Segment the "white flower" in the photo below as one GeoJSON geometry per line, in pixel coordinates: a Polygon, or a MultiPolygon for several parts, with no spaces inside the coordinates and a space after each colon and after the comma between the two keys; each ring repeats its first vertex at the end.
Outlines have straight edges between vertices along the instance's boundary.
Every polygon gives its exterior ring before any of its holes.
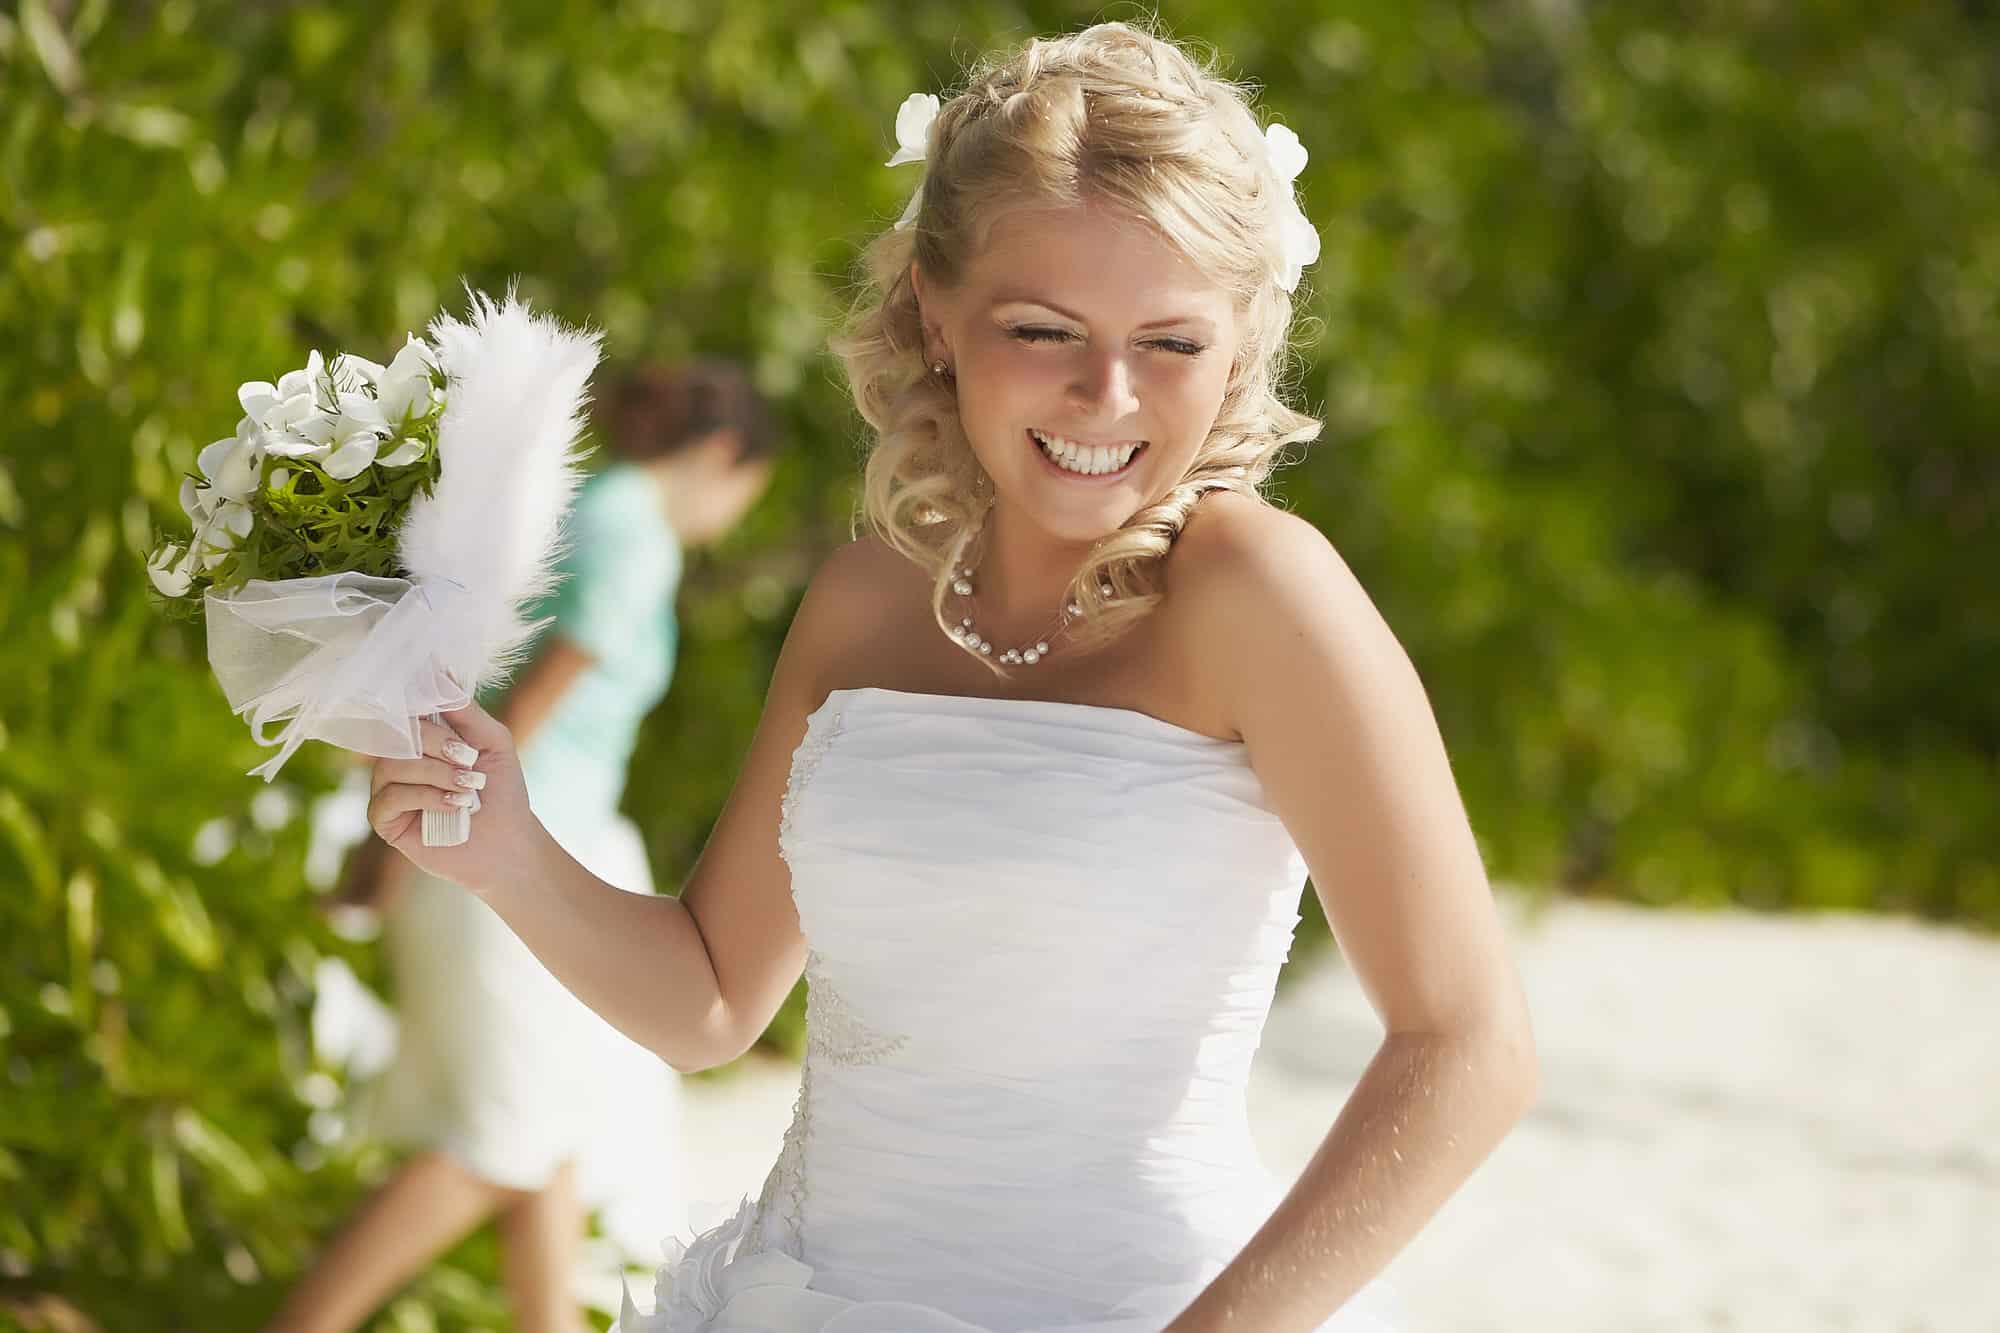
{"type": "Polygon", "coordinates": [[[1304,267],[1316,261],[1320,254],[1321,236],[1294,202],[1281,223],[1284,266],[1279,279],[1281,285],[1288,293],[1296,289],[1304,267]]]}
{"type": "Polygon", "coordinates": [[[1317,259],[1321,249],[1321,237],[1298,205],[1293,184],[1308,162],[1308,154],[1294,131],[1282,124],[1272,123],[1265,130],[1265,146],[1268,159],[1284,190],[1286,210],[1280,224],[1280,250],[1279,285],[1288,292],[1295,291],[1304,267],[1317,259]]]}
{"type": "Polygon", "coordinates": [[[390,380],[413,375],[421,371],[427,372],[437,367],[437,354],[425,340],[411,333],[406,332],[406,342],[398,351],[384,372],[383,378],[390,380]]]}
{"type": "MultiPolygon", "coordinates": [[[[374,461],[378,447],[389,431],[378,400],[360,391],[336,391],[332,404],[313,403],[304,417],[277,425],[267,424],[266,452],[277,457],[303,459],[318,463],[329,475],[342,480],[353,478],[374,461]]],[[[278,423],[280,414],[288,414],[295,398],[280,405],[266,423],[278,423]]]]}
{"type": "Polygon", "coordinates": [[[236,500],[222,499],[215,506],[207,518],[197,526],[189,551],[200,551],[202,568],[207,571],[216,568],[250,531],[254,521],[254,514],[248,505],[236,500]]]}
{"type": "MultiPolygon", "coordinates": [[[[896,119],[897,151],[884,165],[893,167],[907,162],[926,162],[930,129],[940,110],[940,100],[933,94],[911,94],[900,106],[896,119]]],[[[921,206],[922,186],[921,181],[902,215],[894,225],[896,230],[904,230],[913,223],[921,206]]]]}
{"type": "Polygon", "coordinates": [[[171,598],[185,595],[191,586],[194,562],[190,557],[191,553],[178,544],[166,544],[155,551],[148,561],[147,572],[154,586],[164,595],[171,598]]]}
{"type": "Polygon", "coordinates": [[[245,499],[256,487],[261,464],[260,447],[261,433],[249,416],[240,421],[236,436],[215,441],[204,448],[198,458],[198,466],[207,480],[207,488],[222,497],[237,500],[245,499]]]}
{"type": "Polygon", "coordinates": [[[384,367],[365,358],[352,354],[343,353],[336,357],[330,368],[330,377],[336,389],[342,391],[374,390],[384,374],[384,367]]]}
{"type": "Polygon", "coordinates": [[[920,162],[926,160],[930,127],[941,109],[940,99],[932,94],[914,93],[907,97],[898,110],[896,121],[896,133],[899,149],[884,165],[895,166],[914,161],[920,162]]]}
{"type": "Polygon", "coordinates": [[[335,435],[340,436],[350,435],[360,430],[372,430],[386,433],[390,428],[379,402],[374,396],[358,392],[342,391],[337,396],[336,406],[338,414],[335,435]]]}
{"type": "Polygon", "coordinates": [[[405,466],[418,460],[424,454],[425,442],[419,437],[407,437],[392,451],[377,458],[376,462],[381,466],[396,467],[405,466]]]}
{"type": "Polygon", "coordinates": [[[1308,154],[1295,132],[1283,124],[1274,122],[1266,128],[1265,135],[1267,153],[1274,169],[1285,184],[1290,185],[1300,175],[1308,160],[1308,154]]]}
{"type": "Polygon", "coordinates": [[[261,381],[240,383],[238,391],[239,402],[246,414],[260,422],[280,400],[275,385],[261,381]]]}
{"type": "MultiPolygon", "coordinates": [[[[262,463],[261,450],[262,433],[248,416],[240,420],[236,436],[212,442],[201,451],[197,463],[204,480],[184,477],[178,494],[179,504],[194,527],[195,535],[184,563],[190,574],[199,557],[211,568],[221,558],[213,555],[213,548],[231,549],[249,531],[250,511],[245,502],[257,486],[262,463]]],[[[184,583],[185,579],[174,580],[172,572],[163,567],[155,574],[155,585],[161,585],[161,577],[184,583]]]]}
{"type": "Polygon", "coordinates": [[[348,436],[324,458],[321,465],[328,475],[338,480],[350,480],[375,462],[381,439],[373,432],[360,432],[348,436]]]}
{"type": "Polygon", "coordinates": [[[183,479],[179,495],[180,504],[189,520],[198,524],[205,521],[209,515],[213,493],[208,487],[197,483],[191,476],[183,479]]]}
{"type": "Polygon", "coordinates": [[[365,358],[342,354],[328,368],[317,351],[313,351],[304,369],[286,374],[275,384],[248,382],[239,387],[239,400],[261,433],[264,452],[278,457],[305,459],[319,463],[329,474],[343,480],[355,476],[374,461],[376,450],[389,429],[378,395],[389,370],[365,358]]]}
{"type": "Polygon", "coordinates": [[[379,410],[386,423],[398,430],[408,418],[427,416],[435,406],[435,390],[432,380],[435,358],[428,345],[413,335],[406,335],[406,343],[379,378],[377,397],[379,410]]]}
{"type": "Polygon", "coordinates": [[[304,426],[322,413],[313,393],[305,393],[273,401],[261,416],[256,417],[267,436],[266,450],[274,450],[278,444],[295,444],[301,439],[304,426]]]}
{"type": "Polygon", "coordinates": [[[241,501],[222,499],[215,503],[208,518],[197,535],[202,541],[225,550],[234,548],[238,539],[248,534],[252,521],[252,512],[249,506],[241,501]]]}
{"type": "Polygon", "coordinates": [[[264,452],[280,457],[322,459],[329,453],[331,430],[318,424],[327,413],[319,401],[319,385],[325,371],[319,352],[313,351],[304,369],[287,373],[274,385],[263,382],[248,382],[239,387],[239,399],[246,413],[262,430],[264,452]]]}
{"type": "Polygon", "coordinates": [[[372,464],[389,428],[376,398],[359,392],[341,391],[336,394],[336,411],[329,413],[323,412],[304,427],[305,437],[326,444],[326,452],[317,460],[328,475],[340,480],[351,479],[372,464]]]}
{"type": "Polygon", "coordinates": [[[314,391],[325,370],[320,353],[315,350],[310,353],[306,368],[286,373],[275,385],[263,381],[245,382],[239,386],[238,398],[246,414],[270,429],[266,418],[281,404],[288,404],[287,419],[295,420],[304,413],[294,400],[304,398],[304,408],[310,408],[314,391]]]}
{"type": "Polygon", "coordinates": [[[311,394],[325,374],[325,365],[320,353],[316,349],[309,352],[307,365],[301,370],[290,372],[281,378],[276,387],[278,398],[291,398],[303,393],[311,394]]]}
{"type": "Polygon", "coordinates": [[[276,457],[306,459],[317,462],[323,460],[331,450],[332,416],[315,411],[278,429],[271,429],[267,439],[266,452],[276,457]]]}

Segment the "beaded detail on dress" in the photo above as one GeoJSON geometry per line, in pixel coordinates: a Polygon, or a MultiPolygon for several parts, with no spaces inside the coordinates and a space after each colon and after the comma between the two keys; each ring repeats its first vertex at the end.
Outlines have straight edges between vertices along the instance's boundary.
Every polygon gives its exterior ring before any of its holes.
{"type": "MultiPolygon", "coordinates": [[[[802,1066],[798,1098],[777,1159],[757,1201],[755,1230],[758,1250],[773,1249],[799,1259],[802,1252],[801,1230],[806,1194],[804,1149],[810,1131],[813,1065],[817,1059],[844,1065],[863,1064],[891,1052],[901,1046],[903,1038],[883,1038],[857,1021],[824,976],[816,955],[808,952],[807,1057],[802,1066]]],[[[794,755],[780,812],[779,846],[788,863],[795,805],[840,730],[841,709],[828,705],[813,715],[794,755]]]]}
{"type": "Polygon", "coordinates": [[[804,1137],[808,1131],[810,1099],[810,1067],[801,1069],[800,1091],[795,1103],[793,1119],[784,1134],[781,1150],[758,1198],[754,1230],[756,1251],[775,1250],[797,1258],[802,1258],[801,1230],[805,1197],[803,1162],[804,1137]]]}
{"type": "Polygon", "coordinates": [[[804,1149],[811,1126],[812,1075],[815,1065],[822,1062],[845,1067],[871,1065],[903,1048],[907,1037],[880,1032],[857,1017],[828,977],[817,954],[809,951],[805,972],[808,985],[806,1014],[807,1048],[793,1118],[785,1133],[779,1155],[759,1197],[757,1209],[759,1248],[776,1249],[795,1258],[802,1258],[801,1228],[806,1196],[804,1149]]]}
{"type": "Polygon", "coordinates": [[[806,1022],[808,1058],[851,1067],[872,1064],[900,1050],[907,1040],[904,1036],[882,1033],[859,1018],[827,976],[818,954],[809,952],[805,972],[808,983],[806,1022]]]}
{"type": "Polygon", "coordinates": [[[780,853],[789,862],[794,808],[799,795],[809,782],[820,761],[840,730],[841,708],[824,707],[809,719],[806,732],[795,752],[781,806],[778,838],[780,853]]]}

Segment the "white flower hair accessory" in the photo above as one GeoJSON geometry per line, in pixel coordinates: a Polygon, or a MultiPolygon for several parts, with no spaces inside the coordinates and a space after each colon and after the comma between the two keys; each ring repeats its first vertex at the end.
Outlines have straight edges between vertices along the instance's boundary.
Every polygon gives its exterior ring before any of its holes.
{"type": "Polygon", "coordinates": [[[1321,238],[1298,204],[1293,184],[1308,161],[1308,154],[1295,133],[1289,127],[1273,122],[1265,130],[1265,146],[1270,164],[1285,188],[1287,210],[1281,222],[1281,251],[1279,285],[1289,293],[1295,290],[1305,266],[1314,262],[1320,254],[1321,238]]]}
{"type": "MultiPolygon", "coordinates": [[[[931,94],[916,93],[906,98],[899,108],[896,119],[897,152],[884,164],[891,167],[911,162],[923,163],[926,159],[930,128],[941,108],[940,98],[931,94]]],[[[915,220],[922,202],[922,185],[921,181],[902,215],[894,225],[896,231],[907,229],[915,220]]]]}
{"type": "MultiPolygon", "coordinates": [[[[1288,292],[1295,291],[1304,267],[1316,261],[1321,250],[1321,238],[1298,204],[1293,185],[1308,161],[1307,151],[1291,128],[1274,122],[1265,129],[1265,145],[1269,163],[1286,190],[1287,211],[1281,222],[1281,250],[1279,284],[1288,292]]],[[[942,107],[938,96],[916,92],[905,99],[898,110],[895,129],[898,147],[885,166],[927,162],[929,132],[942,107]]],[[[921,181],[893,228],[900,231],[912,226],[921,207],[923,192],[921,181]]]]}

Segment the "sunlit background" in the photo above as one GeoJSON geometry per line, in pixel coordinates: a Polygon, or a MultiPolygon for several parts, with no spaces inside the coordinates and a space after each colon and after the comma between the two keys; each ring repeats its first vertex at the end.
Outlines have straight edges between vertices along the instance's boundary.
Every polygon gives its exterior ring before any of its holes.
{"type": "MultiPolygon", "coordinates": [[[[2000,1001],[2000,513],[2000,13],[1987,3],[1365,0],[1272,6],[1186,1],[1161,7],[1162,28],[1215,49],[1313,155],[1299,184],[1326,248],[1308,274],[1298,390],[1328,428],[1276,486],[1352,563],[1423,671],[1492,873],[1507,885],[1551,1061],[1535,1161],[1464,1204],[1402,1281],[1439,1328],[2000,1328],[2000,1295],[1972,1277],[2000,1240],[2000,1060],[1956,1036],[2000,1001]],[[1672,1172],[1618,1173],[1715,1111],[1702,1079],[1740,1065],[1748,1087],[1782,1065],[1767,1131],[1852,1116],[1827,1153],[1860,1174],[1792,1216],[1742,1217],[1801,1291],[1750,1318],[1730,1292],[1773,1280],[1754,1254],[1685,1253],[1670,1219],[1622,1235],[1636,1267],[1534,1230],[1528,1191],[1585,1175],[1618,1218],[1650,1218],[1672,1172]],[[1616,1095],[1654,1098],[1609,1139],[1564,1140],[1566,1013],[1604,1024],[1616,1095]],[[1878,1058],[1944,1051],[1921,1145],[1875,1144],[1866,1127],[1904,1111],[1878,1058]],[[1567,1282],[1628,1306],[1564,1325],[1519,1290],[1567,1282]],[[1873,1214],[1885,1244],[1857,1255],[1824,1248],[1873,1214]],[[1496,1245],[1512,1282],[1511,1309],[1482,1297],[1496,1245]],[[1606,1010],[1589,970],[1633,986],[1631,1010],[1606,1010]],[[1778,1004],[1802,1019],[1746,1057],[1778,1004]],[[1870,1016],[1820,1010],[1821,996],[1864,995],[1870,1016]]],[[[329,753],[309,746],[269,789],[243,775],[263,758],[208,676],[200,630],[159,615],[141,566],[201,445],[232,429],[237,382],[276,376],[314,347],[385,357],[471,281],[599,326],[616,363],[700,353],[742,357],[782,405],[792,444],[772,493],[737,537],[690,570],[678,687],[647,728],[626,799],[665,885],[685,873],[727,791],[790,613],[816,560],[849,535],[861,431],[822,345],[851,295],[856,247],[898,213],[915,177],[883,168],[901,98],[949,88],[962,61],[992,45],[1141,10],[1056,4],[478,0],[251,4],[20,0],[0,18],[0,1327],[250,1330],[385,1159],[338,1134],[341,1079],[315,1058],[305,1027],[321,958],[381,977],[373,948],[334,937],[310,909],[308,808],[338,777],[329,753]]],[[[491,1239],[473,1239],[377,1323],[406,1332],[504,1327],[491,1239]]],[[[1316,960],[1269,1052],[1347,1014],[1315,915],[1296,954],[1316,960]]],[[[780,1056],[797,1048],[796,1007],[767,1039],[780,1056]]]]}

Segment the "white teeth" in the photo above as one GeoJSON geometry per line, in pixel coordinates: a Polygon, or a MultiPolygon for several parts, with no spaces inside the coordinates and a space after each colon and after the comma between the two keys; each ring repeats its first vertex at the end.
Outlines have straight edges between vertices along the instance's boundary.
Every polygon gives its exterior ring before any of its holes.
{"type": "Polygon", "coordinates": [[[1029,433],[1060,468],[1082,475],[1100,475],[1116,472],[1124,468],[1141,446],[1142,442],[1109,446],[1085,446],[1062,437],[1031,429],[1029,433]]]}

